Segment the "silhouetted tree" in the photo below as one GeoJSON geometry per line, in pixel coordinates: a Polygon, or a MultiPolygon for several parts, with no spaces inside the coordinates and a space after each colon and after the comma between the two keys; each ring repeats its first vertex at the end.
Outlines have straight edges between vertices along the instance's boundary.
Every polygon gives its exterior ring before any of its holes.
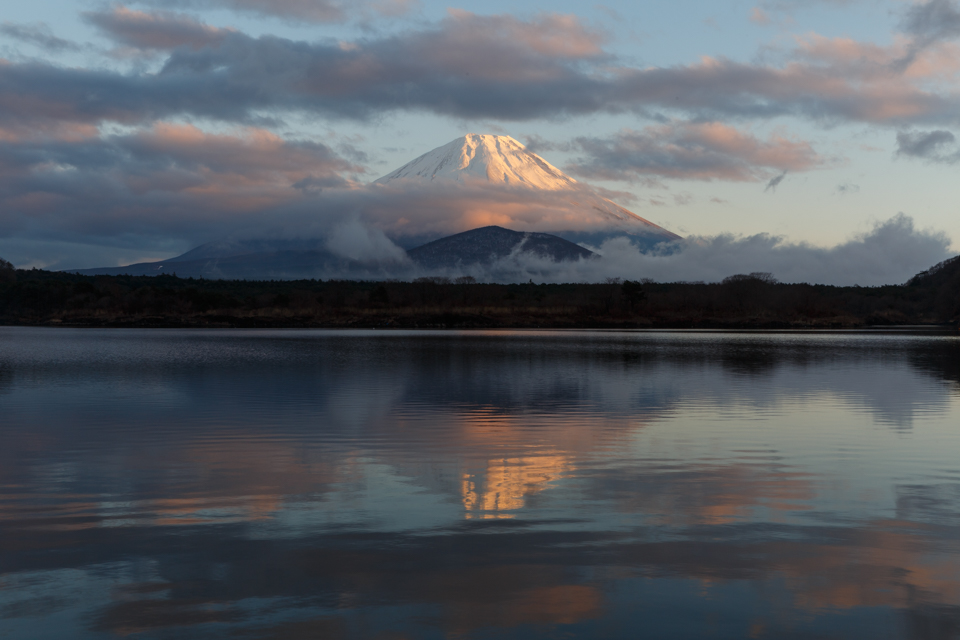
{"type": "Polygon", "coordinates": [[[0,282],[16,282],[16,271],[13,264],[0,257],[0,282]]]}
{"type": "Polygon", "coordinates": [[[629,309],[632,310],[638,306],[647,298],[641,282],[626,280],[621,284],[621,293],[629,309]]]}

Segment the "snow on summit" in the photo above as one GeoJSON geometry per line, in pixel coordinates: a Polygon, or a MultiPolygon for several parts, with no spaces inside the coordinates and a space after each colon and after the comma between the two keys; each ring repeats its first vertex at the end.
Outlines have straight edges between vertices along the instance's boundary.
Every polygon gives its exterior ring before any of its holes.
{"type": "Polygon", "coordinates": [[[422,181],[451,180],[459,182],[476,181],[546,190],[560,190],[573,188],[575,181],[537,155],[530,152],[520,143],[511,137],[485,134],[468,134],[425,154],[377,180],[374,184],[384,184],[397,180],[418,180],[422,181]]]}

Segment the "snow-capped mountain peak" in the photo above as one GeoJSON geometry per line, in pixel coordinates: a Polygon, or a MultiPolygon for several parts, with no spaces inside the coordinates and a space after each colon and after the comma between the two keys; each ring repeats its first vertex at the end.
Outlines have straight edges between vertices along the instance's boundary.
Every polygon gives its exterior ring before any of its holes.
{"type": "MultiPolygon", "coordinates": [[[[373,187],[410,188],[419,195],[434,190],[446,197],[450,195],[450,187],[476,199],[468,219],[489,224],[513,224],[512,217],[525,210],[531,212],[523,229],[549,232],[580,229],[607,230],[671,241],[680,237],[607,199],[591,186],[577,182],[510,136],[470,133],[424,154],[374,182],[373,187]],[[507,206],[509,194],[518,189],[522,191],[514,206],[507,206]],[[487,206],[483,204],[484,193],[497,192],[487,206]]],[[[465,211],[449,210],[453,216],[465,215],[465,211]]]]}
{"type": "Polygon", "coordinates": [[[495,135],[470,133],[421,156],[375,181],[375,184],[387,184],[397,180],[410,181],[431,181],[482,182],[545,190],[562,190],[572,188],[577,182],[539,156],[526,150],[524,146],[512,137],[495,135]]]}

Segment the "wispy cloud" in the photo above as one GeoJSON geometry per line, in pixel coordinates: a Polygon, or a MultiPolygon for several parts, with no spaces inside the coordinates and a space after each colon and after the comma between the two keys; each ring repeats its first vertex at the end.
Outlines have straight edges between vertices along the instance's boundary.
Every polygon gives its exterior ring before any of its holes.
{"type": "Polygon", "coordinates": [[[761,7],[757,6],[752,9],[750,15],[750,21],[761,26],[766,26],[770,24],[771,20],[767,12],[761,7]]]}
{"type": "Polygon", "coordinates": [[[859,185],[851,183],[842,183],[837,186],[836,191],[837,195],[843,196],[848,195],[859,193],[860,189],[859,185]]]}
{"type": "Polygon", "coordinates": [[[782,182],[786,178],[787,172],[785,169],[781,174],[774,177],[769,180],[764,188],[764,192],[772,191],[776,191],[776,189],[782,182]]]}
{"type": "Polygon", "coordinates": [[[920,53],[936,43],[960,37],[960,8],[955,0],[928,0],[924,2],[915,3],[907,10],[902,25],[903,31],[910,35],[912,39],[907,51],[898,63],[899,67],[904,68],[910,65],[920,53]]]}
{"type": "Polygon", "coordinates": [[[89,12],[83,14],[86,21],[95,26],[117,43],[137,49],[167,50],[182,46],[198,48],[219,44],[227,34],[233,33],[233,29],[222,29],[207,25],[189,15],[165,11],[147,13],[133,10],[119,5],[103,11],[89,12]]]}
{"type": "Polygon", "coordinates": [[[932,162],[953,164],[960,161],[960,148],[953,133],[945,130],[935,130],[931,131],[902,131],[897,134],[897,155],[907,157],[918,158],[932,162]]]}
{"type": "Polygon", "coordinates": [[[72,52],[81,50],[82,46],[74,42],[56,36],[46,23],[21,24],[5,21],[0,26],[0,33],[10,38],[33,45],[54,53],[65,52],[72,52]]]}

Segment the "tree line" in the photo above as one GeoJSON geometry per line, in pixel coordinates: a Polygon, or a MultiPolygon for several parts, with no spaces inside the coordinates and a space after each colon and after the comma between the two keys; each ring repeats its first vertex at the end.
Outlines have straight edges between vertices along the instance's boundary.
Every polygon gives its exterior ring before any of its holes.
{"type": "Polygon", "coordinates": [[[917,276],[904,285],[857,287],[778,283],[769,273],[736,274],[718,283],[686,282],[660,283],[647,280],[611,280],[594,284],[501,284],[477,282],[472,278],[422,278],[412,281],[375,282],[334,280],[259,281],[210,280],[161,276],[89,276],[40,270],[15,270],[7,261],[0,262],[0,322],[7,324],[43,324],[87,326],[386,327],[676,327],[806,328],[904,324],[957,323],[960,318],[960,261],[953,259],[917,276]]]}

